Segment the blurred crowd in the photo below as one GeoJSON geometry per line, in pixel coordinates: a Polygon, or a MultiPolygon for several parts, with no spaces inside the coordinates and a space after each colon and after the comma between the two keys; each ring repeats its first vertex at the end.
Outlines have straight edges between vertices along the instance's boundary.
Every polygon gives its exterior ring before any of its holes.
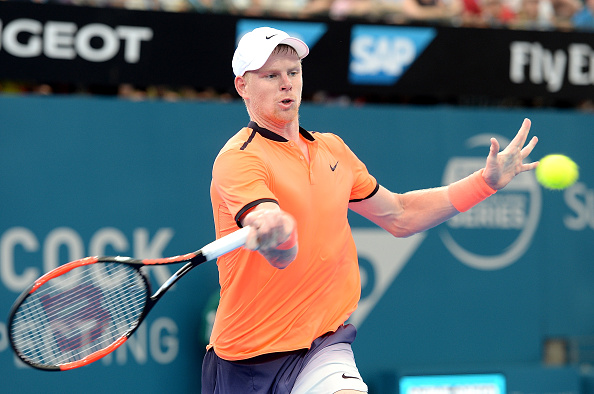
{"type": "MultiPolygon", "coordinates": [[[[171,12],[221,13],[257,17],[276,17],[300,20],[312,19],[359,20],[387,24],[412,24],[458,26],[463,27],[563,31],[594,31],[594,0],[0,0],[5,1],[28,1],[78,6],[103,7],[113,7],[134,10],[149,10],[171,12]]],[[[217,100],[226,101],[234,99],[233,92],[217,92],[211,89],[199,90],[189,87],[175,88],[158,86],[138,87],[126,84],[115,87],[82,87],[6,82],[0,81],[0,93],[59,94],[104,94],[134,100],[157,99],[172,100],[217,100]]],[[[310,97],[303,97],[308,100],[319,102],[355,103],[366,102],[369,98],[333,97],[325,92],[320,92],[310,97]]],[[[538,106],[539,103],[503,103],[506,106],[538,106]]],[[[588,99],[586,111],[594,111],[594,102],[588,99]]],[[[455,104],[460,104],[460,98],[454,98],[455,104]]],[[[403,102],[408,102],[409,98],[399,98],[403,102]]],[[[472,104],[481,98],[471,98],[472,104]]],[[[539,104],[545,106],[550,106],[547,102],[539,104]]],[[[477,104],[493,105],[485,102],[477,104]]]]}
{"type": "Polygon", "coordinates": [[[362,19],[384,23],[424,23],[471,27],[491,27],[539,30],[581,30],[594,31],[594,0],[31,0],[42,3],[48,2],[71,5],[102,7],[113,7],[137,10],[155,10],[173,12],[228,13],[237,15],[278,17],[296,19],[321,18],[329,17],[335,20],[362,19]]]}

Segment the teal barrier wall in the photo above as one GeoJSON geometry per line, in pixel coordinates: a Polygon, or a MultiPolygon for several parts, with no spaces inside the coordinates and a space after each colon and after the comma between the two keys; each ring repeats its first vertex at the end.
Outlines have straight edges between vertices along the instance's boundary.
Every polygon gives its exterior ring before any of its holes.
{"type": "MultiPolygon", "coordinates": [[[[368,166],[380,183],[395,192],[438,186],[482,165],[488,152],[489,137],[497,135],[502,145],[515,134],[525,116],[533,120],[533,133],[541,138],[531,160],[558,151],[572,156],[581,167],[581,178],[575,186],[561,193],[540,189],[531,173],[519,177],[509,187],[467,213],[430,231],[405,239],[395,239],[357,215],[350,217],[359,251],[363,281],[361,307],[350,319],[360,330],[354,346],[359,367],[374,393],[393,391],[399,375],[424,373],[505,372],[510,391],[542,393],[547,387],[527,387],[525,382],[542,380],[513,367],[519,365],[540,370],[546,338],[594,338],[594,242],[593,115],[561,111],[395,107],[388,106],[334,107],[303,105],[301,120],[306,129],[338,133],[368,166]]],[[[214,232],[208,191],[212,161],[227,138],[248,121],[243,104],[140,102],[95,98],[0,97],[0,309],[6,317],[11,304],[23,288],[43,272],[73,259],[93,254],[115,254],[142,257],[168,256],[193,250],[212,239],[214,232]]],[[[159,304],[133,338],[111,357],[79,370],[62,373],[47,373],[25,368],[15,360],[8,344],[5,319],[0,322],[0,363],[3,371],[0,392],[67,393],[80,391],[80,379],[92,379],[86,392],[198,392],[209,298],[218,290],[216,266],[208,263],[181,281],[159,304]]],[[[151,278],[159,284],[174,271],[170,267],[153,268],[151,278]]],[[[576,372],[562,374],[574,388],[576,372]]],[[[549,392],[572,391],[548,387],[549,392]]]]}

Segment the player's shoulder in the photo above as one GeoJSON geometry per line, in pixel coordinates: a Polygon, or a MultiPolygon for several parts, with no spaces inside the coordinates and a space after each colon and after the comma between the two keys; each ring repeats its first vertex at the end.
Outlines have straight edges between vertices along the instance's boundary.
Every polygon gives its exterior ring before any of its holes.
{"type": "Polygon", "coordinates": [[[226,142],[219,152],[219,156],[223,154],[231,152],[235,152],[241,154],[248,154],[248,151],[245,149],[247,145],[251,143],[254,137],[254,130],[248,127],[245,127],[240,130],[234,135],[230,138],[226,142]]]}
{"type": "Polygon", "coordinates": [[[251,127],[244,127],[231,137],[227,141],[218,153],[215,159],[213,167],[221,169],[227,170],[239,168],[251,168],[252,165],[260,166],[262,161],[262,148],[256,133],[251,127]]]}

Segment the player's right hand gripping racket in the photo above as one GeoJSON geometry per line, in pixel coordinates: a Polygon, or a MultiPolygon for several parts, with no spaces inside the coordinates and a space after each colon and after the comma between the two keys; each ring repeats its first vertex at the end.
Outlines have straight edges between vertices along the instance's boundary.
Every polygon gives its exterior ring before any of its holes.
{"type": "Polygon", "coordinates": [[[38,369],[56,371],[73,369],[92,363],[117,349],[133,334],[152,308],[169,288],[194,267],[227,253],[245,244],[250,227],[245,227],[213,242],[195,252],[173,257],[139,260],[126,257],[88,257],[65,264],[43,275],[21,294],[11,309],[8,322],[8,330],[10,342],[16,354],[26,363],[38,369]],[[181,263],[188,262],[174,274],[152,295],[147,275],[142,271],[142,267],[161,264],[181,263]]]}

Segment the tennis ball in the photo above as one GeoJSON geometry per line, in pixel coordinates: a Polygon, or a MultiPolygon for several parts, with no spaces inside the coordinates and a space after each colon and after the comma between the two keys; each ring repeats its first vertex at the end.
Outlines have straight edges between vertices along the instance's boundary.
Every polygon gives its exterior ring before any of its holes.
{"type": "Polygon", "coordinates": [[[539,162],[539,164],[535,171],[538,182],[546,188],[556,190],[564,189],[574,184],[577,180],[579,176],[579,169],[577,165],[573,160],[566,156],[561,154],[551,154],[542,158],[539,162]]]}

